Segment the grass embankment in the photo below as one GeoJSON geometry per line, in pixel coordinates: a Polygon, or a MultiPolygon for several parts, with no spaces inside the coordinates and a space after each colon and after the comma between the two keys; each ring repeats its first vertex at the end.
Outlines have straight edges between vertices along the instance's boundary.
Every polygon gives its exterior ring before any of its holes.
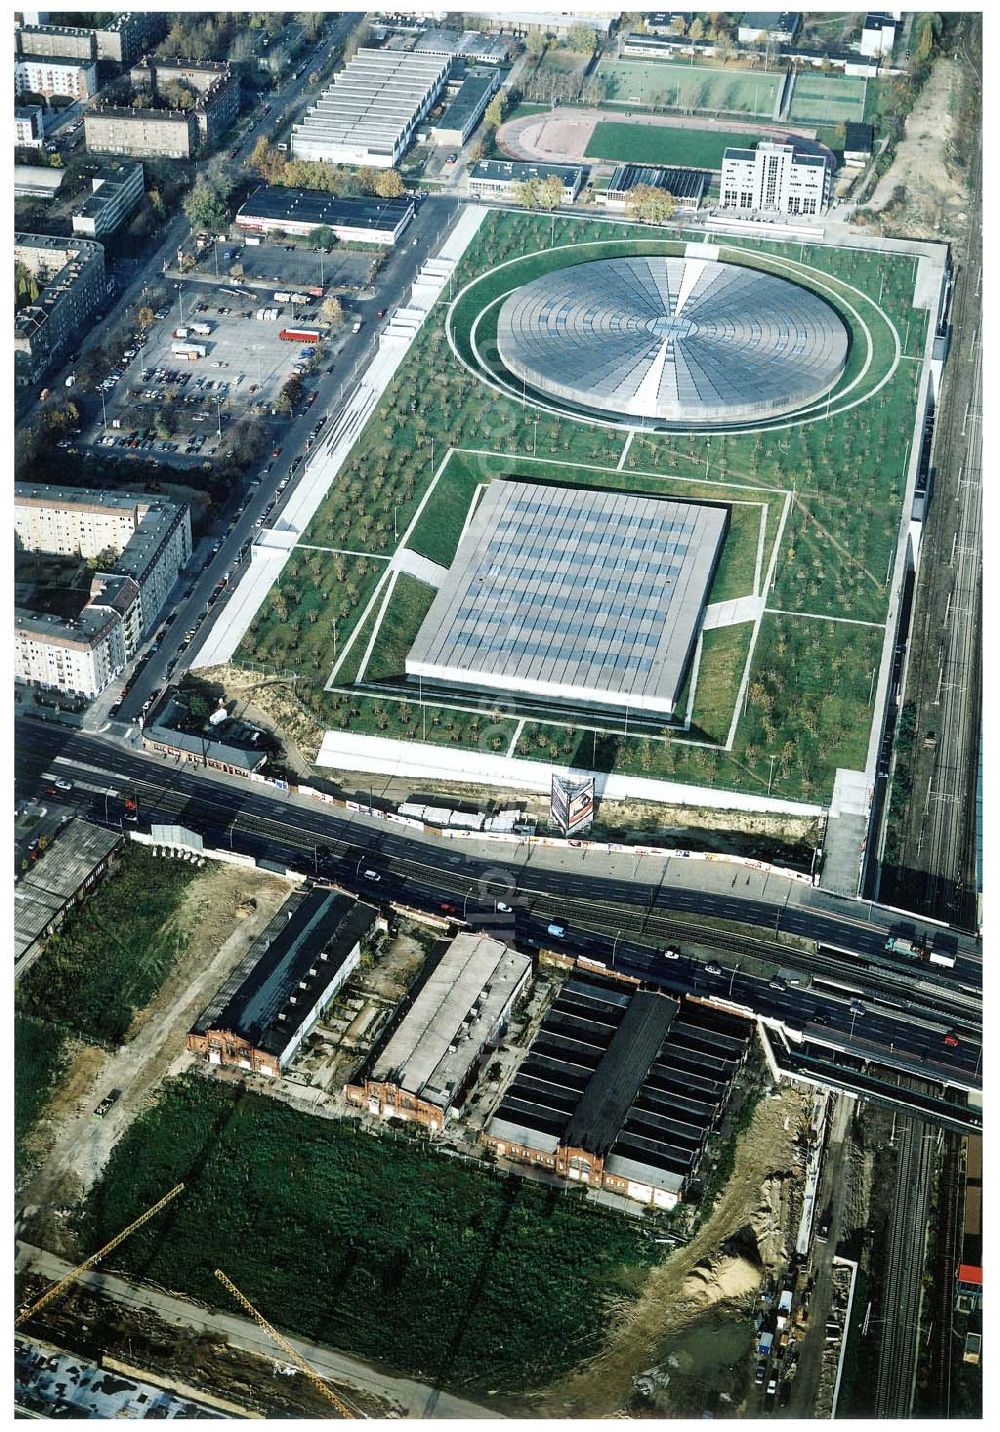
{"type": "Polygon", "coordinates": [[[107,1045],[121,1044],[134,1016],[156,994],[188,937],[171,921],[197,868],[186,863],[153,857],[145,848],[129,843],[118,866],[87,901],[70,913],[17,987],[17,1010],[59,1025],[85,1038],[107,1045]]]}
{"type": "Polygon", "coordinates": [[[16,1012],[14,1028],[14,1088],[15,1166],[18,1171],[23,1167],[27,1152],[27,1140],[47,1104],[65,1064],[66,1036],[61,1030],[43,1020],[16,1012]]]}
{"type": "Polygon", "coordinates": [[[167,1084],[158,1103],[139,1117],[112,1154],[104,1178],[85,1204],[80,1227],[86,1248],[98,1246],[181,1179],[188,1187],[167,1213],[134,1234],[117,1255],[130,1272],[229,1310],[230,1301],[212,1271],[225,1270],[275,1325],[453,1388],[511,1391],[541,1385],[593,1353],[607,1334],[611,1305],[629,1302],[641,1286],[655,1255],[635,1224],[533,1183],[500,1178],[406,1138],[376,1137],[352,1122],[318,1120],[260,1095],[238,1093],[193,1076],[167,1084]]]}

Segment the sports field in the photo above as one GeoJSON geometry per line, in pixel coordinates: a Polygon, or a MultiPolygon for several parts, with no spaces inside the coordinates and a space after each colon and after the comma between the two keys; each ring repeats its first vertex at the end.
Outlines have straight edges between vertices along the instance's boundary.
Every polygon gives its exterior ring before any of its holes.
{"type": "Polygon", "coordinates": [[[784,74],[761,75],[701,66],[621,60],[608,60],[600,64],[599,75],[608,85],[607,101],[616,104],[634,104],[644,108],[693,110],[711,113],[726,112],[771,117],[784,74]]]}
{"type": "Polygon", "coordinates": [[[750,147],[766,137],[760,134],[682,128],[603,121],[596,125],[586,151],[586,158],[595,159],[720,170],[725,149],[730,146],[750,147]]]}
{"type": "Polygon", "coordinates": [[[860,77],[829,75],[798,75],[795,81],[788,118],[793,122],[829,125],[863,120],[865,109],[865,92],[867,81],[860,77]]]}

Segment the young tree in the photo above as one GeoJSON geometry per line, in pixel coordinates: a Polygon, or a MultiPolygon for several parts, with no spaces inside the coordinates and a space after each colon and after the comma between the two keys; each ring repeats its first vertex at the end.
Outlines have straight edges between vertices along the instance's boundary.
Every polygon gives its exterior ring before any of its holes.
{"type": "Polygon", "coordinates": [[[399,173],[394,169],[388,169],[377,173],[374,179],[374,191],[379,197],[388,199],[401,197],[406,191],[406,187],[399,173]]]}
{"type": "Polygon", "coordinates": [[[505,103],[502,94],[498,93],[493,96],[485,111],[484,118],[485,124],[495,129],[502,123],[505,110],[505,103]]]}
{"type": "Polygon", "coordinates": [[[336,297],[331,295],[323,301],[320,311],[321,315],[331,328],[336,329],[343,323],[343,309],[341,301],[336,297]]]}
{"type": "Polygon", "coordinates": [[[540,208],[550,211],[559,207],[562,202],[564,193],[562,181],[556,175],[551,175],[537,184],[537,203],[540,208]]]}
{"type": "Polygon", "coordinates": [[[539,185],[537,180],[527,180],[515,183],[512,192],[513,199],[516,204],[530,209],[537,208],[539,201],[539,185]]]}
{"type": "Polygon", "coordinates": [[[651,223],[665,223],[672,215],[676,206],[673,196],[665,189],[653,185],[639,184],[630,191],[627,201],[627,209],[631,218],[651,223]]]}
{"type": "Polygon", "coordinates": [[[154,311],[148,305],[144,305],[139,308],[137,315],[137,320],[140,330],[144,331],[151,326],[155,319],[154,311]]]}
{"type": "Polygon", "coordinates": [[[309,237],[309,242],[312,247],[317,248],[331,248],[336,242],[336,237],[332,228],[324,225],[318,227],[312,231],[309,237]]]}
{"type": "Polygon", "coordinates": [[[689,27],[688,33],[690,38],[697,40],[704,38],[704,24],[700,18],[696,16],[692,21],[689,27]]]}
{"type": "Polygon", "coordinates": [[[534,27],[528,33],[525,40],[526,49],[530,57],[539,58],[547,47],[548,38],[545,32],[539,27],[534,27]]]}
{"type": "Polygon", "coordinates": [[[567,33],[565,43],[567,48],[576,53],[591,55],[596,47],[597,34],[594,28],[581,20],[572,25],[567,33]]]}

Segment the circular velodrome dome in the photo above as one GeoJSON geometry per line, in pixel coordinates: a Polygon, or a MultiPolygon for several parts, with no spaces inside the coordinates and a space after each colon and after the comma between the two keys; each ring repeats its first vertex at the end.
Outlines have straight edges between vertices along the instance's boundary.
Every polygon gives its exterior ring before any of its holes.
{"type": "Polygon", "coordinates": [[[614,417],[692,426],[756,420],[793,411],[826,393],[842,374],[848,351],[848,331],[836,311],[819,297],[796,284],[746,267],[711,260],[660,257],[606,259],[568,267],[534,280],[508,296],[499,313],[497,339],[500,358],[509,371],[531,387],[562,402],[614,417]]]}

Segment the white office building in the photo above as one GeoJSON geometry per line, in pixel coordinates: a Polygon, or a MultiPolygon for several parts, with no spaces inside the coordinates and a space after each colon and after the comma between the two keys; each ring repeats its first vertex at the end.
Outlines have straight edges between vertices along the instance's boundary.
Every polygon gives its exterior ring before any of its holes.
{"type": "Polygon", "coordinates": [[[832,161],[827,155],[806,153],[792,144],[760,142],[755,149],[727,148],[723,159],[720,188],[720,207],[747,212],[774,212],[789,215],[816,215],[824,213],[828,207],[832,185],[832,161]]]}
{"type": "Polygon", "coordinates": [[[439,99],[452,64],[449,57],[362,48],[308,112],[301,124],[292,125],[291,148],[294,159],[391,169],[408,149],[419,125],[439,99]]]}
{"type": "Polygon", "coordinates": [[[886,58],[890,56],[894,47],[898,12],[870,12],[865,17],[862,30],[860,50],[863,56],[886,58]]]}

